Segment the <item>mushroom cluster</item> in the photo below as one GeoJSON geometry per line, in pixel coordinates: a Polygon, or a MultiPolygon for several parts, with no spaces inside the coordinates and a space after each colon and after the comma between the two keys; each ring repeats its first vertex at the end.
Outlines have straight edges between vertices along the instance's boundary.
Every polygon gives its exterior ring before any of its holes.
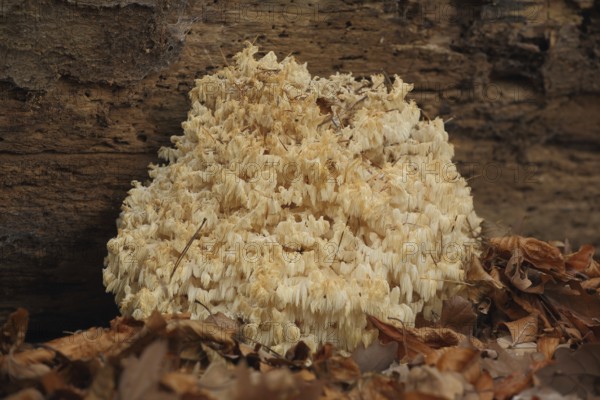
{"type": "Polygon", "coordinates": [[[122,313],[141,320],[156,309],[162,312],[191,312],[192,318],[202,319],[218,311],[244,322],[244,334],[281,352],[300,339],[313,347],[327,341],[352,351],[361,343],[368,345],[376,336],[376,330],[367,325],[367,314],[391,323],[412,324],[421,310],[427,318],[439,311],[443,299],[457,291],[467,265],[476,250],[481,220],[475,215],[470,189],[452,162],[453,150],[441,120],[421,120],[420,108],[404,99],[412,87],[396,76],[392,81],[381,74],[357,81],[351,74],[337,74],[328,78],[312,77],[305,66],[288,57],[279,62],[272,52],[256,60],[257,47],[249,45],[234,57],[234,64],[196,81],[190,94],[192,105],[182,136],[172,136],[173,148],[162,148],[158,154],[170,163],[150,166],[150,184],[135,182],[123,204],[116,237],[109,241],[103,278],[107,291],[113,292],[122,313]]]}

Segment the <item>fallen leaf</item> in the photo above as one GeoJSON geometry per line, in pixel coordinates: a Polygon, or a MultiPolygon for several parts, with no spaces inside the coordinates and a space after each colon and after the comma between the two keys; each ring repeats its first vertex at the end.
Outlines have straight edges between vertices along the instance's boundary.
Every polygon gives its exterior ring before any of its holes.
{"type": "Polygon", "coordinates": [[[600,262],[599,262],[595,260],[591,260],[590,266],[583,272],[590,278],[595,278],[600,277],[600,262]]]}
{"type": "Polygon", "coordinates": [[[482,370],[480,375],[474,385],[480,400],[493,400],[494,396],[494,383],[493,379],[490,374],[487,370],[482,370]]]}
{"type": "Polygon", "coordinates": [[[163,375],[160,381],[160,383],[174,392],[181,395],[182,394],[195,392],[198,387],[198,379],[193,375],[176,371],[172,371],[163,375]]]}
{"type": "Polygon", "coordinates": [[[496,382],[494,386],[494,399],[501,400],[508,399],[520,392],[531,386],[533,382],[531,373],[515,372],[507,377],[496,382]]]}
{"type": "Polygon", "coordinates": [[[591,398],[598,395],[598,381],[600,381],[600,344],[585,344],[573,353],[570,349],[560,348],[555,351],[555,362],[539,370],[535,374],[536,378],[545,386],[551,387],[563,395],[570,394],[576,394],[581,398],[591,398]]]}
{"type": "Polygon", "coordinates": [[[557,337],[551,336],[543,336],[538,339],[537,347],[538,351],[545,355],[546,360],[551,360],[553,357],[555,351],[561,340],[557,337]]]}
{"type": "Polygon", "coordinates": [[[533,374],[548,365],[552,361],[545,360],[541,362],[535,362],[531,364],[527,371],[516,371],[507,377],[494,382],[494,398],[498,400],[503,400],[508,399],[533,385],[533,374]]]}
{"type": "Polygon", "coordinates": [[[218,312],[215,314],[213,314],[206,318],[204,322],[218,326],[222,330],[229,333],[233,334],[237,333],[241,326],[239,322],[227,316],[223,312],[218,312]]]}
{"type": "Polygon", "coordinates": [[[23,308],[17,308],[17,310],[11,313],[2,327],[0,331],[0,354],[8,354],[11,349],[18,348],[23,344],[28,326],[29,318],[29,314],[27,310],[23,308]]]}
{"type": "Polygon", "coordinates": [[[526,272],[523,271],[521,267],[523,262],[523,257],[520,248],[515,248],[505,267],[504,271],[506,275],[514,286],[521,291],[525,291],[532,286],[532,282],[528,278],[526,272]]]}
{"type": "Polygon", "coordinates": [[[593,257],[595,253],[595,247],[589,244],[581,246],[577,252],[566,256],[565,260],[567,267],[583,273],[590,278],[596,278],[600,277],[600,265],[593,257]]]}
{"type": "Polygon", "coordinates": [[[350,357],[345,357],[334,353],[333,346],[326,342],[314,355],[313,367],[316,374],[319,378],[328,380],[333,382],[348,383],[354,382],[360,377],[361,373],[359,368],[355,361],[350,357]]]}
{"type": "Polygon", "coordinates": [[[480,314],[487,315],[492,304],[492,302],[491,298],[487,297],[481,299],[481,300],[477,305],[477,310],[480,314]]]}
{"type": "Polygon", "coordinates": [[[546,386],[537,386],[528,389],[514,396],[512,400],[582,400],[578,395],[573,394],[565,396],[551,388],[546,386]]]}
{"type": "Polygon", "coordinates": [[[441,326],[455,330],[457,332],[467,335],[472,335],[477,315],[473,310],[473,306],[471,302],[462,296],[453,296],[452,298],[443,301],[440,323],[441,326]]]}
{"type": "Polygon", "coordinates": [[[410,392],[405,392],[402,397],[399,397],[400,400],[445,400],[448,398],[440,396],[439,396],[418,392],[408,391],[410,392]]]}
{"type": "Polygon", "coordinates": [[[555,325],[554,314],[547,314],[547,289],[543,297],[539,295],[521,292],[517,293],[513,292],[509,293],[512,301],[521,308],[522,312],[519,312],[518,307],[512,306],[512,313],[507,313],[511,318],[509,319],[513,320],[520,319],[530,315],[537,315],[542,321],[545,329],[552,329],[555,325]]]}
{"type": "Polygon", "coordinates": [[[401,395],[404,391],[404,385],[396,380],[379,374],[373,374],[362,378],[348,395],[348,398],[353,400],[372,399],[393,399],[397,398],[402,399],[406,399],[401,395]]]}
{"type": "Polygon", "coordinates": [[[341,392],[341,389],[335,386],[331,385],[332,386],[328,385],[324,386],[322,395],[320,396],[320,400],[347,400],[348,398],[349,397],[345,394],[341,392]]]}
{"type": "Polygon", "coordinates": [[[495,381],[505,378],[516,372],[521,372],[525,373],[529,370],[531,365],[534,361],[531,354],[516,355],[508,352],[496,343],[490,342],[489,347],[485,352],[494,356],[482,358],[481,362],[483,370],[487,370],[495,381]]]}
{"type": "Polygon", "coordinates": [[[149,392],[156,390],[164,365],[163,361],[167,352],[167,345],[165,341],[157,340],[145,348],[139,358],[129,357],[123,361],[124,368],[119,385],[119,396],[123,399],[137,400],[138,399],[145,399],[149,392]]]}
{"type": "Polygon", "coordinates": [[[13,354],[13,350],[7,355],[0,357],[0,371],[8,375],[12,379],[16,380],[37,379],[51,371],[50,367],[39,362],[22,357],[18,360],[13,354]]]}
{"type": "Polygon", "coordinates": [[[303,341],[299,341],[298,343],[291,348],[286,352],[286,359],[293,362],[300,363],[300,364],[306,362],[309,358],[311,354],[311,351],[307,344],[303,341]]]}
{"type": "Polygon", "coordinates": [[[37,390],[33,388],[26,388],[14,394],[4,398],[4,400],[44,400],[45,398],[43,394],[37,390]]]}
{"type": "Polygon", "coordinates": [[[473,256],[466,269],[465,277],[466,291],[469,299],[475,303],[478,303],[481,298],[494,289],[500,289],[504,286],[484,270],[479,258],[473,256]]]}
{"type": "Polygon", "coordinates": [[[111,349],[111,355],[113,359],[119,360],[130,356],[139,354],[158,338],[160,336],[164,336],[167,323],[167,316],[161,314],[155,309],[148,318],[144,322],[144,326],[140,329],[136,330],[134,334],[127,340],[119,343],[111,349]]]}
{"type": "Polygon", "coordinates": [[[305,400],[317,400],[320,396],[323,385],[318,381],[305,382],[299,379],[295,376],[287,369],[275,369],[265,373],[261,373],[248,368],[241,363],[235,370],[236,376],[234,396],[226,397],[227,399],[252,400],[275,399],[284,399],[293,398],[305,400]]]}
{"type": "Polygon", "coordinates": [[[398,342],[398,359],[403,360],[403,359],[412,360],[420,354],[426,356],[438,349],[443,347],[454,346],[464,342],[469,342],[479,349],[483,349],[484,345],[478,339],[464,335],[447,328],[433,328],[429,327],[417,328],[399,328],[383,322],[372,316],[368,316],[368,318],[380,332],[380,339],[398,342]]]}
{"type": "Polygon", "coordinates": [[[52,340],[46,343],[46,346],[59,352],[71,359],[90,359],[100,354],[111,354],[117,351],[121,348],[126,348],[131,342],[131,338],[142,328],[142,324],[121,318],[117,318],[111,322],[111,329],[101,328],[90,328],[84,331],[77,332],[68,336],[52,340]]]}
{"type": "Polygon", "coordinates": [[[217,324],[194,320],[173,320],[168,322],[166,329],[167,334],[170,336],[177,336],[180,340],[187,341],[192,341],[201,340],[214,342],[223,346],[223,351],[227,352],[235,346],[235,342],[233,338],[236,332],[228,328],[223,328],[222,326],[217,324]]]}
{"type": "Polygon", "coordinates": [[[42,386],[46,394],[51,395],[55,393],[56,391],[65,387],[66,383],[63,377],[55,370],[52,370],[42,376],[40,380],[42,386]]]}
{"type": "MultiPolygon", "coordinates": [[[[600,339],[600,297],[597,293],[590,295],[582,286],[578,281],[570,281],[567,286],[563,287],[556,285],[549,286],[546,291],[544,297],[548,306],[550,306],[561,316],[563,320],[579,330],[583,337],[592,333],[599,336],[597,339],[600,339]]],[[[589,341],[593,341],[591,337],[589,341]]]]}
{"type": "Polygon", "coordinates": [[[199,379],[199,383],[200,387],[212,393],[220,393],[222,397],[233,391],[235,387],[236,372],[228,367],[223,358],[216,361],[213,361],[199,379]]]}
{"type": "Polygon", "coordinates": [[[511,335],[512,341],[512,346],[527,342],[532,342],[536,340],[538,332],[538,315],[531,315],[515,321],[501,323],[507,327],[511,335]]]}
{"type": "MultiPolygon", "coordinates": [[[[466,382],[460,374],[452,372],[442,372],[433,367],[426,366],[412,368],[409,373],[409,378],[406,385],[406,390],[437,397],[443,399],[460,399],[464,395],[466,382]]],[[[419,397],[412,397],[415,399],[419,399],[419,397]]]]}
{"type": "Polygon", "coordinates": [[[384,344],[378,340],[376,340],[366,348],[361,344],[356,348],[352,354],[352,357],[359,367],[362,372],[373,371],[380,372],[388,368],[396,358],[398,351],[398,342],[391,342],[384,344]]]}
{"type": "Polygon", "coordinates": [[[305,369],[301,369],[300,371],[294,373],[295,376],[304,381],[308,382],[316,380],[316,377],[314,373],[309,371],[305,369]]]}
{"type": "Polygon", "coordinates": [[[527,238],[516,235],[489,239],[489,242],[494,253],[498,254],[506,258],[510,258],[516,249],[520,251],[524,260],[530,263],[535,268],[545,271],[553,272],[560,276],[565,272],[565,262],[561,252],[558,248],[553,246],[546,242],[533,238],[527,238]]]}
{"type": "Polygon", "coordinates": [[[474,337],[467,336],[448,328],[409,328],[410,333],[416,337],[419,340],[433,348],[438,348],[450,346],[456,346],[462,343],[468,342],[477,348],[482,349],[485,347],[481,341],[474,337]]]}
{"type": "Polygon", "coordinates": [[[593,291],[597,292],[596,295],[600,289],[600,277],[597,278],[594,278],[581,282],[582,287],[588,291],[593,291]]]}
{"type": "Polygon", "coordinates": [[[86,396],[84,400],[111,400],[114,398],[115,384],[114,368],[109,365],[104,365],[97,373],[94,378],[86,396]]]}
{"type": "Polygon", "coordinates": [[[480,354],[478,350],[472,348],[458,347],[453,347],[444,352],[435,364],[438,369],[443,372],[456,372],[461,374],[469,382],[473,384],[479,379],[481,373],[480,354]]]}
{"type": "Polygon", "coordinates": [[[368,316],[369,319],[379,331],[379,336],[381,340],[394,341],[398,343],[398,359],[401,360],[406,359],[411,360],[419,354],[427,355],[433,351],[434,349],[416,338],[408,328],[403,328],[401,329],[389,324],[380,321],[374,317],[368,316]]]}

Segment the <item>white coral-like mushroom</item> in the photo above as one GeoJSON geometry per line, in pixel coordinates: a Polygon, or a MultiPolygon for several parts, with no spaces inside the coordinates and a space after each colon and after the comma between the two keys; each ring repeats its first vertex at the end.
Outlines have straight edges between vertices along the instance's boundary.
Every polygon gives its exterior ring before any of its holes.
{"type": "Polygon", "coordinates": [[[208,309],[247,321],[245,333],[281,351],[300,338],[313,345],[328,341],[350,350],[360,343],[369,344],[377,334],[367,324],[366,314],[385,321],[412,324],[418,312],[438,312],[443,298],[455,291],[476,243],[480,222],[474,211],[469,188],[450,160],[454,154],[441,120],[420,121],[420,110],[404,97],[412,87],[396,77],[390,88],[380,74],[359,82],[349,74],[338,74],[326,79],[311,76],[305,66],[288,57],[279,63],[272,52],[256,61],[257,47],[249,46],[235,57],[235,64],[199,80],[190,94],[193,103],[182,135],[171,138],[176,148],[162,148],[159,154],[170,163],[165,166],[150,166],[151,183],[146,187],[134,181],[118,221],[118,236],[110,241],[103,275],[107,291],[114,292],[122,313],[139,318],[147,317],[155,308],[163,312],[191,311],[193,318],[207,318],[208,309]],[[204,220],[206,224],[183,256],[184,249],[204,220]]]}

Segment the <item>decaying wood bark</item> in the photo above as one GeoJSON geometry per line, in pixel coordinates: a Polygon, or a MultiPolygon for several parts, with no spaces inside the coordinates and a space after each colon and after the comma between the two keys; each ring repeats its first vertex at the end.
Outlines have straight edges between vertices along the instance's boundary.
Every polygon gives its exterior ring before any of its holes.
{"type": "Polygon", "coordinates": [[[103,293],[100,270],[107,240],[115,234],[115,220],[132,179],[145,180],[147,164],[157,161],[156,150],[177,134],[189,108],[187,94],[195,78],[224,65],[246,40],[255,41],[265,50],[275,50],[280,57],[293,53],[308,63],[311,73],[321,75],[349,71],[361,77],[384,71],[416,84],[412,96],[430,117],[440,115],[446,122],[462,173],[471,179],[478,211],[501,233],[511,230],[545,239],[570,239],[573,243],[593,242],[600,245],[598,203],[600,192],[600,137],[600,2],[591,0],[477,1],[416,1],[220,2],[172,0],[75,1],[42,0],[27,2],[0,0],[0,271],[0,318],[19,304],[32,310],[30,334],[41,337],[109,320],[115,311],[111,298],[103,293]]]}

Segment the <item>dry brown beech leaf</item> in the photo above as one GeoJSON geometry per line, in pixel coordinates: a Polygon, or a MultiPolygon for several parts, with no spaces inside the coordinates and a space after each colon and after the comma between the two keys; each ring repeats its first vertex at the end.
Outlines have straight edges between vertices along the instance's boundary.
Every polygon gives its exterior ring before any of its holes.
{"type": "Polygon", "coordinates": [[[594,291],[598,292],[600,288],[600,277],[598,278],[594,278],[581,282],[581,286],[588,291],[594,291]]]}
{"type": "Polygon", "coordinates": [[[450,328],[460,333],[467,335],[471,334],[473,330],[477,315],[473,310],[472,302],[461,296],[454,296],[448,300],[444,300],[441,314],[440,323],[442,327],[450,328]]]}
{"type": "Polygon", "coordinates": [[[411,360],[419,354],[427,355],[431,353],[434,349],[417,338],[412,332],[410,328],[398,328],[392,325],[380,321],[374,317],[370,316],[368,318],[379,331],[379,338],[385,341],[394,341],[398,343],[398,359],[402,360],[405,358],[411,360]]]}
{"type": "Polygon", "coordinates": [[[110,400],[114,398],[115,387],[114,368],[110,364],[106,364],[97,372],[87,393],[85,400],[110,400]]]}
{"type": "Polygon", "coordinates": [[[504,378],[495,382],[494,383],[494,398],[500,400],[508,399],[532,385],[532,375],[526,372],[518,371],[504,378]]]}
{"type": "Polygon", "coordinates": [[[167,342],[162,340],[157,340],[145,348],[139,358],[129,357],[122,361],[124,365],[124,369],[119,384],[119,395],[121,399],[129,399],[133,400],[140,399],[144,399],[152,391],[156,391],[157,386],[161,375],[161,371],[164,367],[164,359],[167,353],[167,342]]]}
{"type": "Polygon", "coordinates": [[[515,321],[501,323],[506,326],[511,334],[512,342],[512,346],[519,344],[527,342],[533,342],[536,340],[538,332],[538,315],[533,314],[515,321]]]}
{"type": "Polygon", "coordinates": [[[314,370],[318,377],[322,379],[326,379],[330,381],[344,383],[350,383],[355,381],[360,378],[361,373],[359,367],[353,359],[349,357],[345,357],[334,353],[333,345],[326,343],[315,353],[313,362],[314,370]]]}
{"type": "Polygon", "coordinates": [[[29,314],[27,310],[23,308],[17,308],[17,310],[11,313],[2,327],[0,331],[0,354],[8,354],[11,348],[18,348],[23,344],[28,326],[29,318],[29,314]]]}
{"type": "Polygon", "coordinates": [[[399,397],[400,400],[446,400],[446,397],[437,396],[429,394],[418,392],[408,391],[410,392],[405,392],[402,397],[399,397]]]}
{"type": "Polygon", "coordinates": [[[487,370],[482,370],[480,375],[478,379],[475,383],[474,386],[476,390],[480,400],[493,400],[494,396],[494,381],[490,374],[487,370]]]}
{"type": "Polygon", "coordinates": [[[450,348],[442,354],[435,364],[438,369],[443,372],[457,372],[463,375],[466,380],[472,384],[475,384],[481,375],[481,362],[480,353],[477,349],[462,347],[453,347],[450,348]]]}
{"type": "Polygon", "coordinates": [[[595,278],[600,277],[600,262],[597,261],[593,259],[592,260],[589,266],[584,272],[587,276],[591,278],[595,278]]]}
{"type": "Polygon", "coordinates": [[[533,374],[553,362],[548,360],[544,360],[542,361],[538,361],[531,363],[526,371],[519,370],[504,378],[494,381],[494,398],[498,400],[503,400],[508,399],[529,387],[533,384],[533,374]]]}
{"type": "Polygon", "coordinates": [[[550,336],[543,336],[538,339],[537,345],[538,351],[545,355],[545,359],[551,360],[557,347],[561,341],[558,337],[550,336]]]}
{"type": "Polygon", "coordinates": [[[194,320],[170,320],[167,325],[166,331],[169,336],[177,336],[187,341],[194,340],[205,340],[219,343],[225,346],[225,352],[234,347],[235,343],[233,337],[237,331],[228,327],[224,327],[218,324],[194,320]]]}
{"type": "Polygon", "coordinates": [[[237,332],[240,327],[240,323],[237,321],[227,316],[221,312],[216,312],[218,313],[213,314],[206,318],[204,322],[214,324],[218,326],[225,331],[230,332],[237,332]]]}
{"type": "Polygon", "coordinates": [[[565,271],[565,262],[562,254],[558,248],[553,246],[546,242],[533,238],[527,238],[519,236],[507,236],[505,237],[491,238],[489,241],[492,249],[498,254],[508,259],[516,249],[520,250],[524,260],[528,262],[538,269],[555,273],[559,276],[563,275],[565,271]]]}
{"type": "Polygon", "coordinates": [[[51,371],[51,367],[33,360],[22,357],[18,359],[14,356],[12,351],[8,355],[0,356],[0,372],[7,375],[12,379],[18,380],[31,379],[37,379],[51,371]]]}
{"type": "MultiPolygon", "coordinates": [[[[539,295],[521,292],[512,292],[510,298],[526,313],[520,313],[519,317],[511,316],[512,320],[523,318],[529,315],[533,315],[537,314],[542,321],[544,328],[550,329],[554,328],[554,323],[555,321],[552,315],[547,315],[545,302],[542,300],[542,296],[539,295]]],[[[513,307],[516,312],[517,307],[513,307]]]]}
{"type": "Polygon", "coordinates": [[[520,248],[516,248],[513,252],[505,267],[504,272],[514,286],[521,291],[525,291],[532,286],[532,282],[528,279],[526,271],[522,268],[523,258],[520,248]]]}
{"type": "Polygon", "coordinates": [[[180,395],[187,393],[192,393],[198,389],[198,379],[194,375],[177,371],[172,371],[163,375],[160,381],[161,384],[170,389],[174,392],[180,395]]]}
{"type": "Polygon", "coordinates": [[[597,383],[600,379],[600,344],[584,344],[579,349],[574,352],[566,348],[557,349],[555,355],[556,361],[535,373],[536,377],[544,386],[549,386],[564,395],[575,393],[581,398],[597,398],[598,392],[598,388],[597,383]]]}
{"type": "Polygon", "coordinates": [[[444,347],[455,346],[461,343],[469,342],[477,348],[484,349],[484,344],[474,337],[468,337],[449,328],[434,328],[430,327],[414,328],[399,328],[381,321],[371,316],[367,317],[380,332],[380,338],[384,340],[390,340],[398,342],[398,359],[401,360],[405,359],[412,360],[420,354],[427,356],[439,349],[444,347]]]}
{"type": "Polygon", "coordinates": [[[89,359],[94,357],[101,353],[112,353],[112,351],[122,346],[128,346],[129,340],[140,328],[125,323],[119,324],[116,330],[110,330],[103,328],[90,328],[84,331],[75,333],[69,336],[64,337],[52,340],[47,343],[48,347],[60,352],[71,359],[89,359]]]}
{"type": "Polygon", "coordinates": [[[25,388],[16,393],[4,398],[4,400],[44,400],[45,396],[41,392],[36,389],[32,388],[25,388]]]}
{"type": "Polygon", "coordinates": [[[503,286],[501,282],[486,272],[478,257],[473,257],[466,271],[465,278],[465,282],[467,283],[466,290],[469,299],[475,303],[479,302],[480,298],[482,297],[490,291],[496,289],[501,289],[503,286]]]}
{"type": "Polygon", "coordinates": [[[596,278],[600,277],[600,264],[593,257],[595,253],[595,247],[588,244],[580,247],[577,252],[567,255],[565,259],[567,267],[586,274],[590,278],[596,278]]]}
{"type": "Polygon", "coordinates": [[[40,382],[43,388],[45,393],[51,396],[57,391],[66,387],[67,383],[64,378],[63,375],[59,374],[57,370],[52,370],[47,373],[41,377],[40,382]]]}
{"type": "Polygon", "coordinates": [[[547,288],[544,295],[547,302],[558,311],[560,315],[574,323],[578,327],[582,324],[589,328],[595,328],[600,327],[600,296],[597,294],[590,295],[582,286],[580,282],[576,281],[571,281],[564,287],[553,285],[547,288]]]}
{"type": "Polygon", "coordinates": [[[410,331],[415,337],[432,347],[437,348],[449,346],[456,346],[462,343],[469,342],[478,349],[482,349],[485,347],[481,341],[474,337],[470,337],[457,332],[451,329],[445,328],[412,328],[410,331]]]}
{"type": "MultiPolygon", "coordinates": [[[[468,384],[461,374],[453,372],[443,372],[434,367],[426,366],[411,368],[406,385],[406,390],[421,393],[432,396],[437,396],[443,399],[462,399],[468,384]]],[[[420,397],[415,398],[420,400],[420,397]]]]}
{"type": "Polygon", "coordinates": [[[349,393],[347,398],[354,400],[369,399],[406,399],[401,395],[404,391],[403,384],[394,379],[378,374],[372,374],[364,377],[360,380],[353,390],[349,393]]]}
{"type": "Polygon", "coordinates": [[[352,357],[359,367],[362,372],[375,371],[380,372],[388,368],[392,364],[396,357],[398,352],[398,343],[393,341],[388,343],[383,343],[378,340],[376,340],[366,348],[361,344],[356,348],[352,354],[352,357]]]}

